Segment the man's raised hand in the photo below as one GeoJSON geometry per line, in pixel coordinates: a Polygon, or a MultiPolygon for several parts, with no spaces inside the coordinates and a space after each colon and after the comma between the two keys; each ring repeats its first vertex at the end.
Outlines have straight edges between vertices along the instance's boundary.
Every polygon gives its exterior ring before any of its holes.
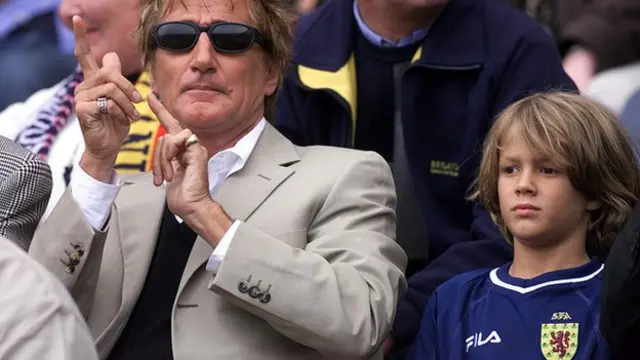
{"type": "Polygon", "coordinates": [[[87,170],[84,165],[91,167],[99,167],[106,171],[113,167],[116,158],[122,144],[128,134],[130,122],[139,119],[140,115],[135,108],[133,103],[141,101],[141,96],[130,81],[122,73],[122,67],[118,55],[114,53],[107,53],[102,60],[102,68],[98,63],[90,48],[87,33],[87,26],[79,16],[73,16],[73,23],[76,45],[75,52],[85,79],[75,90],[75,108],[82,131],[85,143],[85,151],[80,165],[87,170]]]}

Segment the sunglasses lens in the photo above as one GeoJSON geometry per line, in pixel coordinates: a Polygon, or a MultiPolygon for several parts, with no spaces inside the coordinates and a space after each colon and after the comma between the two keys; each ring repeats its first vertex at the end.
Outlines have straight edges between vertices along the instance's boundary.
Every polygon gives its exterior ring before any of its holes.
{"type": "Polygon", "coordinates": [[[170,50],[185,50],[190,48],[194,43],[198,36],[198,31],[187,24],[175,23],[168,23],[158,26],[156,33],[156,40],[159,47],[170,50]]]}
{"type": "Polygon", "coordinates": [[[253,39],[253,32],[248,27],[238,24],[221,24],[216,26],[211,30],[210,37],[213,44],[218,51],[236,52],[246,50],[252,45],[253,39]]]}

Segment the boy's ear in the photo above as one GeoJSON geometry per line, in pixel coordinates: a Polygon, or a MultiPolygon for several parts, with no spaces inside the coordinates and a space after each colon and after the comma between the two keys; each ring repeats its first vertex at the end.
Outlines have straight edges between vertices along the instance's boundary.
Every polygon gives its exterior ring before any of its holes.
{"type": "Polygon", "coordinates": [[[594,211],[598,209],[602,206],[602,203],[600,201],[594,200],[590,200],[592,201],[588,201],[586,205],[586,209],[589,211],[594,211]]]}

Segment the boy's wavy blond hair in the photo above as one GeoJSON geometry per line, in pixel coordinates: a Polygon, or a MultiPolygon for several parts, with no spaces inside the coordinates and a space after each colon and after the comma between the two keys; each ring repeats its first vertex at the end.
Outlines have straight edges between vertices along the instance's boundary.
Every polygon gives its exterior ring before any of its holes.
{"type": "MultiPolygon", "coordinates": [[[[254,25],[263,35],[268,42],[264,49],[267,55],[268,69],[278,75],[280,85],[292,53],[293,37],[293,29],[296,17],[287,2],[282,0],[247,0],[249,4],[249,12],[254,25]]],[[[148,67],[152,63],[154,50],[152,39],[153,27],[161,21],[159,20],[176,6],[186,6],[183,0],[141,0],[141,19],[136,34],[140,50],[143,56],[144,65],[148,67]]],[[[264,102],[265,106],[265,118],[273,121],[275,100],[277,88],[273,95],[265,96],[264,102]]],[[[227,0],[231,6],[235,6],[238,0],[227,0]]]]}
{"type": "Polygon", "coordinates": [[[498,117],[485,140],[478,176],[472,187],[471,200],[480,201],[487,209],[507,240],[513,244],[513,236],[506,227],[501,216],[498,193],[499,159],[501,139],[506,136],[515,137],[516,141],[522,141],[532,152],[545,156],[565,170],[573,187],[587,199],[600,201],[602,205],[599,209],[592,212],[587,236],[588,246],[605,256],[640,194],[640,173],[633,148],[628,137],[613,115],[605,107],[590,99],[573,93],[551,92],[532,95],[509,106],[498,117]]]}

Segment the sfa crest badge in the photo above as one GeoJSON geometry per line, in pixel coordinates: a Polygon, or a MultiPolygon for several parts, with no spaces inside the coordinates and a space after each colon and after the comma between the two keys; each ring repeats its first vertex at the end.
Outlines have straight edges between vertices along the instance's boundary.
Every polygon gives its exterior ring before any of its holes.
{"type": "Polygon", "coordinates": [[[554,324],[542,324],[541,333],[541,350],[546,360],[569,360],[573,358],[576,353],[578,345],[578,337],[579,323],[556,323],[554,324]]]}

